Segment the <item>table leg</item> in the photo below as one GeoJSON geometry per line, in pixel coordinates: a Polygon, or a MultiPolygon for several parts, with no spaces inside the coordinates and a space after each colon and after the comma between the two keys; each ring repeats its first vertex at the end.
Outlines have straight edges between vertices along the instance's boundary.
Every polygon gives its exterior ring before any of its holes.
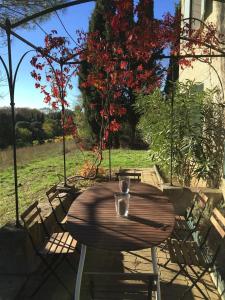
{"type": "Polygon", "coordinates": [[[157,300],[161,300],[161,296],[160,283],[160,276],[158,270],[157,258],[156,251],[156,247],[152,247],[151,249],[151,253],[153,268],[153,272],[158,276],[157,283],[157,291],[156,298],[157,300]]]}
{"type": "Polygon", "coordinates": [[[79,300],[80,298],[80,292],[82,277],[83,269],[85,260],[86,252],[86,246],[82,244],[81,247],[81,252],[79,262],[78,270],[76,280],[74,296],[74,300],[79,300]]]}

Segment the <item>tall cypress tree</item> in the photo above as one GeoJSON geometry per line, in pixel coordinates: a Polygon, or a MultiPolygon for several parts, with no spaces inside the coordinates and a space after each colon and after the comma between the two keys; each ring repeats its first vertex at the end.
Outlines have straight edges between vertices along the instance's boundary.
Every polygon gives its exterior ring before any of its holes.
{"type": "MultiPolygon", "coordinates": [[[[94,134],[98,141],[101,124],[101,121],[99,113],[102,107],[101,102],[101,96],[97,90],[93,87],[83,88],[81,83],[85,82],[91,70],[94,66],[90,65],[87,61],[82,62],[79,74],[79,87],[81,91],[83,100],[83,104],[86,118],[94,134]],[[91,108],[93,103],[95,105],[95,109],[91,108]]],[[[96,5],[90,20],[89,25],[89,32],[94,32],[98,31],[102,36],[103,38],[110,39],[109,28],[107,27],[106,16],[107,12],[112,12],[114,9],[112,0],[104,1],[106,0],[97,0],[96,5]]]]}
{"type": "MultiPolygon", "coordinates": [[[[140,118],[140,114],[134,109],[134,105],[136,97],[132,89],[129,89],[126,94],[126,99],[125,103],[127,103],[126,107],[127,111],[127,113],[126,118],[129,125],[130,131],[130,146],[135,148],[137,147],[136,142],[136,128],[140,118]]],[[[145,14],[151,21],[154,17],[154,0],[139,0],[139,2],[137,6],[137,23],[141,23],[144,16],[142,15],[145,14]]],[[[132,68],[134,72],[140,63],[137,61],[132,61],[130,64],[130,68],[132,68]]],[[[150,61],[147,65],[143,66],[147,69],[152,69],[154,66],[154,61],[150,61]]],[[[135,26],[135,23],[133,23],[133,26],[135,26]]]]}
{"type": "MultiPolygon", "coordinates": [[[[168,73],[166,79],[165,88],[164,86],[164,91],[167,96],[170,96],[172,92],[173,87],[173,83],[177,81],[179,78],[179,60],[174,58],[175,59],[170,58],[169,62],[168,73]]],[[[180,15],[180,11],[181,7],[178,3],[175,7],[175,15],[178,16],[180,15]]],[[[179,43],[179,36],[177,39],[177,43],[179,43]]],[[[177,49],[177,45],[175,45],[176,47],[177,49]]],[[[173,45],[172,46],[173,48],[173,45]]]]}

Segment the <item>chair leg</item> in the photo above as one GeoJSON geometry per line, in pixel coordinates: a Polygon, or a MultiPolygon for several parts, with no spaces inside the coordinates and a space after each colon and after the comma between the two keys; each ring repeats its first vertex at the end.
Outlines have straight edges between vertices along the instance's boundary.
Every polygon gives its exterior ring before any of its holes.
{"type": "Polygon", "coordinates": [[[46,268],[48,272],[42,279],[42,280],[39,285],[32,294],[31,296],[33,297],[40,289],[44,283],[45,283],[47,279],[51,274],[55,276],[55,277],[58,281],[69,294],[71,297],[72,295],[72,294],[55,271],[58,266],[59,266],[61,262],[63,257],[62,256],[59,260],[58,258],[58,264],[56,260],[55,264],[56,265],[52,267],[52,265],[48,263],[46,259],[41,255],[39,255],[39,256],[46,267],[46,268]]]}
{"type": "Polygon", "coordinates": [[[164,267],[166,268],[168,264],[171,260],[170,257],[163,266],[164,267]]]}
{"type": "Polygon", "coordinates": [[[179,265],[180,269],[172,279],[169,283],[170,284],[172,284],[175,279],[181,274],[184,269],[185,268],[179,265]]]}
{"type": "Polygon", "coordinates": [[[80,292],[82,277],[83,269],[85,260],[86,252],[86,246],[82,244],[81,249],[81,253],[79,263],[77,275],[76,280],[75,291],[74,296],[74,300],[79,300],[80,298],[80,292]]]}
{"type": "Polygon", "coordinates": [[[161,296],[160,283],[160,278],[158,270],[157,258],[156,251],[156,247],[152,247],[151,250],[152,261],[153,265],[153,269],[154,273],[158,276],[157,281],[157,287],[156,300],[161,300],[161,296]]]}
{"type": "Polygon", "coordinates": [[[196,287],[205,299],[208,300],[208,298],[202,290],[202,289],[199,288],[197,284],[199,281],[205,274],[208,270],[207,268],[206,270],[204,270],[194,281],[192,278],[188,273],[186,270],[186,273],[187,277],[191,280],[192,284],[191,286],[187,288],[182,296],[182,298],[184,298],[188,292],[192,290],[192,288],[196,287]]]}

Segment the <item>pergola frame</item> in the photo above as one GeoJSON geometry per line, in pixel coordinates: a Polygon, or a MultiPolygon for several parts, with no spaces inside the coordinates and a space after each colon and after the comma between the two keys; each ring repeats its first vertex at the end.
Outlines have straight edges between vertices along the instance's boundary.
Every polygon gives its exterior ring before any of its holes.
{"type": "MultiPolygon", "coordinates": [[[[9,91],[10,97],[10,102],[12,118],[12,126],[13,148],[13,156],[14,178],[15,197],[16,215],[16,226],[20,228],[19,213],[18,181],[17,168],[16,136],[15,125],[15,85],[18,72],[20,66],[25,56],[32,51],[37,51],[45,57],[47,57],[51,59],[55,62],[59,64],[61,68],[65,65],[76,64],[81,62],[77,61],[63,60],[58,60],[43,52],[43,48],[36,46],[12,30],[13,29],[37,18],[58,10],[69,7],[90,2],[95,2],[95,0],[76,0],[63,4],[57,5],[53,7],[34,14],[12,24],[8,18],[4,24],[0,23],[0,28],[5,31],[7,37],[8,59],[7,64],[0,55],[0,60],[5,70],[7,77],[9,91]],[[12,60],[11,37],[12,35],[27,45],[33,49],[24,53],[20,59],[13,75],[12,60]]],[[[159,55],[155,58],[160,60],[167,59],[171,59],[177,62],[183,58],[208,58],[225,57],[225,52],[215,48],[211,50],[214,50],[220,53],[218,54],[200,54],[170,55],[159,55]]],[[[170,171],[170,182],[172,186],[173,166],[173,133],[172,131],[174,114],[173,116],[174,93],[174,83],[173,85],[171,97],[171,148],[170,171]]],[[[66,170],[65,147],[65,133],[63,127],[63,149],[64,171],[64,185],[66,185],[66,170]]],[[[110,146],[109,148],[109,159],[110,175],[111,173],[111,157],[110,146]]],[[[193,18],[189,18],[189,20],[196,20],[203,24],[206,24],[199,19],[193,18]]],[[[181,40],[191,40],[186,37],[180,37],[181,40]]],[[[62,103],[62,112],[64,115],[64,106],[62,103]]],[[[171,81],[174,81],[173,77],[171,81]]],[[[207,47],[211,48],[210,46],[207,47]]],[[[63,120],[64,123],[64,117],[63,120]]]]}

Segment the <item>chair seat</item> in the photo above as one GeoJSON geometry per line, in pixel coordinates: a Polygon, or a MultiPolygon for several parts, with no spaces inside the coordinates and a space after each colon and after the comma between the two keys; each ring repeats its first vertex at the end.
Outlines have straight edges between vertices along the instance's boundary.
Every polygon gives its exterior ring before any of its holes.
{"type": "Polygon", "coordinates": [[[178,215],[176,215],[175,218],[175,228],[173,229],[178,230],[183,230],[188,231],[194,229],[194,227],[191,222],[187,221],[184,216],[178,215]]]}
{"type": "Polygon", "coordinates": [[[168,240],[168,247],[170,254],[171,262],[181,264],[189,265],[206,267],[209,263],[210,262],[206,260],[204,256],[204,251],[201,250],[203,249],[199,249],[199,247],[196,242],[192,241],[181,241],[174,239],[170,239],[172,240],[168,240]]]}
{"type": "Polygon", "coordinates": [[[156,286],[155,281],[157,280],[157,276],[153,274],[125,273],[98,273],[88,272],[83,274],[88,275],[89,282],[85,288],[85,289],[89,289],[92,295],[92,299],[97,300],[112,300],[143,300],[152,299],[152,292],[156,290],[156,286]]]}
{"type": "Polygon", "coordinates": [[[60,232],[56,233],[53,233],[50,238],[48,238],[47,242],[44,246],[40,252],[44,254],[60,254],[73,253],[75,250],[77,243],[77,241],[67,232],[60,232]]]}

